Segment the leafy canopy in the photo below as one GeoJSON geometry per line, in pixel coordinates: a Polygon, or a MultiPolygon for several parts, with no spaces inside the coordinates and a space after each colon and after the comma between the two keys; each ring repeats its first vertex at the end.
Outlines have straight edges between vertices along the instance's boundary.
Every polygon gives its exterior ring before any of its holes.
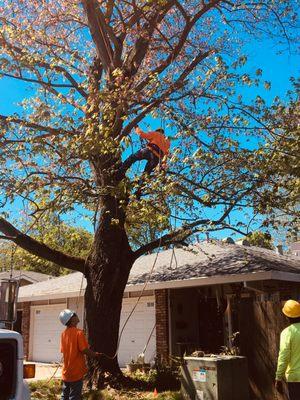
{"type": "MultiPolygon", "coordinates": [[[[182,227],[178,234],[170,231],[161,242],[167,244],[202,230],[237,229],[237,224],[229,219],[230,212],[258,204],[257,199],[268,175],[257,162],[258,155],[271,154],[263,146],[274,130],[265,123],[266,105],[259,96],[252,104],[247,104],[240,93],[250,85],[261,91],[261,84],[268,88],[271,84],[261,82],[263,72],[259,68],[253,76],[245,72],[246,57],[242,53],[243,42],[268,36],[284,45],[296,42],[295,31],[297,24],[297,1],[235,2],[217,0],[203,1],[99,1],[93,0],[73,1],[18,1],[2,0],[0,8],[0,76],[18,82],[28,89],[13,115],[0,115],[1,152],[0,157],[0,182],[1,205],[8,209],[20,199],[29,204],[36,218],[48,210],[62,214],[82,210],[94,213],[95,223],[107,215],[111,225],[122,227],[127,221],[127,226],[140,224],[153,217],[163,232],[172,218],[179,215],[182,227]],[[157,173],[153,179],[146,179],[143,199],[138,204],[133,194],[137,181],[130,175],[120,183],[115,174],[122,157],[130,152],[130,135],[135,127],[151,116],[154,128],[162,118],[174,137],[167,175],[157,173]],[[110,198],[116,198],[116,208],[107,207],[110,198]]],[[[147,247],[141,247],[137,255],[159,245],[154,241],[147,247]]],[[[2,220],[2,231],[10,232],[11,228],[2,220]]]]}
{"type": "MultiPolygon", "coordinates": [[[[88,254],[92,246],[93,235],[84,229],[71,226],[61,221],[59,217],[53,214],[45,215],[35,223],[31,233],[32,237],[37,240],[44,243],[54,249],[85,258],[88,254]]],[[[54,276],[64,275],[71,271],[58,265],[50,261],[45,260],[9,243],[2,243],[1,250],[1,269],[11,269],[11,263],[13,268],[19,270],[25,270],[39,272],[54,276]]],[[[24,229],[26,232],[26,225],[24,229]]]]}

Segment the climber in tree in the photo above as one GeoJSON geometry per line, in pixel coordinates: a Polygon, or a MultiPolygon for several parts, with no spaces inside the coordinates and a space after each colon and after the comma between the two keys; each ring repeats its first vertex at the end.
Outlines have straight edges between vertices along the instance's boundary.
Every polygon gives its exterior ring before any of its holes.
{"type": "Polygon", "coordinates": [[[118,172],[118,178],[121,179],[125,176],[126,171],[137,161],[143,160],[147,160],[144,170],[144,174],[145,172],[148,176],[154,169],[158,165],[164,170],[166,166],[166,158],[169,152],[170,144],[170,140],[164,135],[164,130],[160,128],[155,131],[144,133],[138,126],[135,131],[142,139],[146,139],[148,143],[145,147],[141,149],[127,158],[121,165],[118,172]]]}

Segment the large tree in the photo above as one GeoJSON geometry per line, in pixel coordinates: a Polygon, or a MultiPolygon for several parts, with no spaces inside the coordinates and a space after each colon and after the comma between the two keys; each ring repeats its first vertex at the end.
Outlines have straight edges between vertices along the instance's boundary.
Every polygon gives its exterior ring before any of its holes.
{"type": "MultiPolygon", "coordinates": [[[[245,137],[260,135],[265,128],[255,117],[255,110],[246,107],[235,89],[244,85],[257,84],[261,71],[253,78],[243,71],[245,59],[239,52],[241,41],[250,39],[252,34],[282,37],[288,44],[295,19],[296,1],[245,2],[213,0],[197,1],[155,0],[98,1],[94,0],[18,1],[3,0],[1,4],[0,39],[1,46],[0,71],[3,78],[20,82],[22,88],[27,84],[33,90],[25,92],[15,114],[0,115],[1,127],[0,182],[3,207],[7,210],[21,199],[30,205],[35,218],[48,209],[64,214],[84,209],[94,213],[95,233],[90,253],[86,259],[63,253],[35,240],[12,225],[4,215],[0,220],[2,236],[35,255],[67,268],[83,272],[87,281],[85,296],[87,329],[90,343],[95,350],[112,356],[116,352],[123,292],[133,263],[140,256],[159,247],[182,241],[199,230],[210,231],[229,228],[241,231],[229,219],[231,212],[250,204],[251,194],[262,184],[259,172],[247,168],[254,156],[250,146],[243,145],[245,137]],[[138,180],[133,175],[120,181],[116,173],[123,154],[130,151],[129,135],[135,127],[150,115],[157,128],[157,118],[161,118],[176,132],[167,174],[157,172],[151,179],[145,177],[142,199],[138,202],[134,195],[138,180]],[[161,225],[161,235],[135,249],[131,248],[126,229],[127,215],[131,216],[131,225],[153,216],[161,225]],[[168,231],[169,222],[176,221],[176,226],[168,231]]],[[[97,366],[115,375],[120,373],[117,358],[103,357],[97,366]]],[[[100,381],[100,374],[93,374],[94,381],[100,381]]]]}

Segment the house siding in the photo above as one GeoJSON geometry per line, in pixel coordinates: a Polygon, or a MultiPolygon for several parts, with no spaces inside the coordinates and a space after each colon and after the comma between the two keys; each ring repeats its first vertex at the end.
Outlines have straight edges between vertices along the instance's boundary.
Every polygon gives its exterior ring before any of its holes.
{"type": "Polygon", "coordinates": [[[24,358],[28,360],[29,352],[29,346],[30,326],[30,307],[31,303],[29,302],[23,302],[18,308],[22,310],[22,327],[21,327],[23,339],[24,351],[24,358]]]}
{"type": "Polygon", "coordinates": [[[155,290],[156,316],[156,347],[157,357],[163,362],[168,362],[169,358],[169,342],[168,338],[169,334],[169,326],[168,303],[168,290],[164,289],[165,290],[155,290]]]}

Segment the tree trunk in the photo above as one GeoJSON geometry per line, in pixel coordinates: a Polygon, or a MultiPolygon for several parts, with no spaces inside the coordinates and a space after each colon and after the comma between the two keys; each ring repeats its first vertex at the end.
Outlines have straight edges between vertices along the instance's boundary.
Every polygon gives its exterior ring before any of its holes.
{"type": "Polygon", "coordinates": [[[106,196],[102,205],[102,211],[98,228],[96,232],[93,248],[87,260],[85,271],[87,286],[85,294],[85,301],[86,325],[89,344],[93,350],[104,354],[98,363],[90,360],[88,379],[89,383],[100,387],[105,384],[104,377],[106,375],[106,381],[117,378],[119,380],[122,375],[118,364],[117,353],[121,307],[124,290],[126,286],[130,270],[134,261],[133,253],[130,247],[124,225],[125,216],[124,212],[119,206],[117,198],[106,196]],[[119,219],[119,224],[114,220],[119,219]]]}

